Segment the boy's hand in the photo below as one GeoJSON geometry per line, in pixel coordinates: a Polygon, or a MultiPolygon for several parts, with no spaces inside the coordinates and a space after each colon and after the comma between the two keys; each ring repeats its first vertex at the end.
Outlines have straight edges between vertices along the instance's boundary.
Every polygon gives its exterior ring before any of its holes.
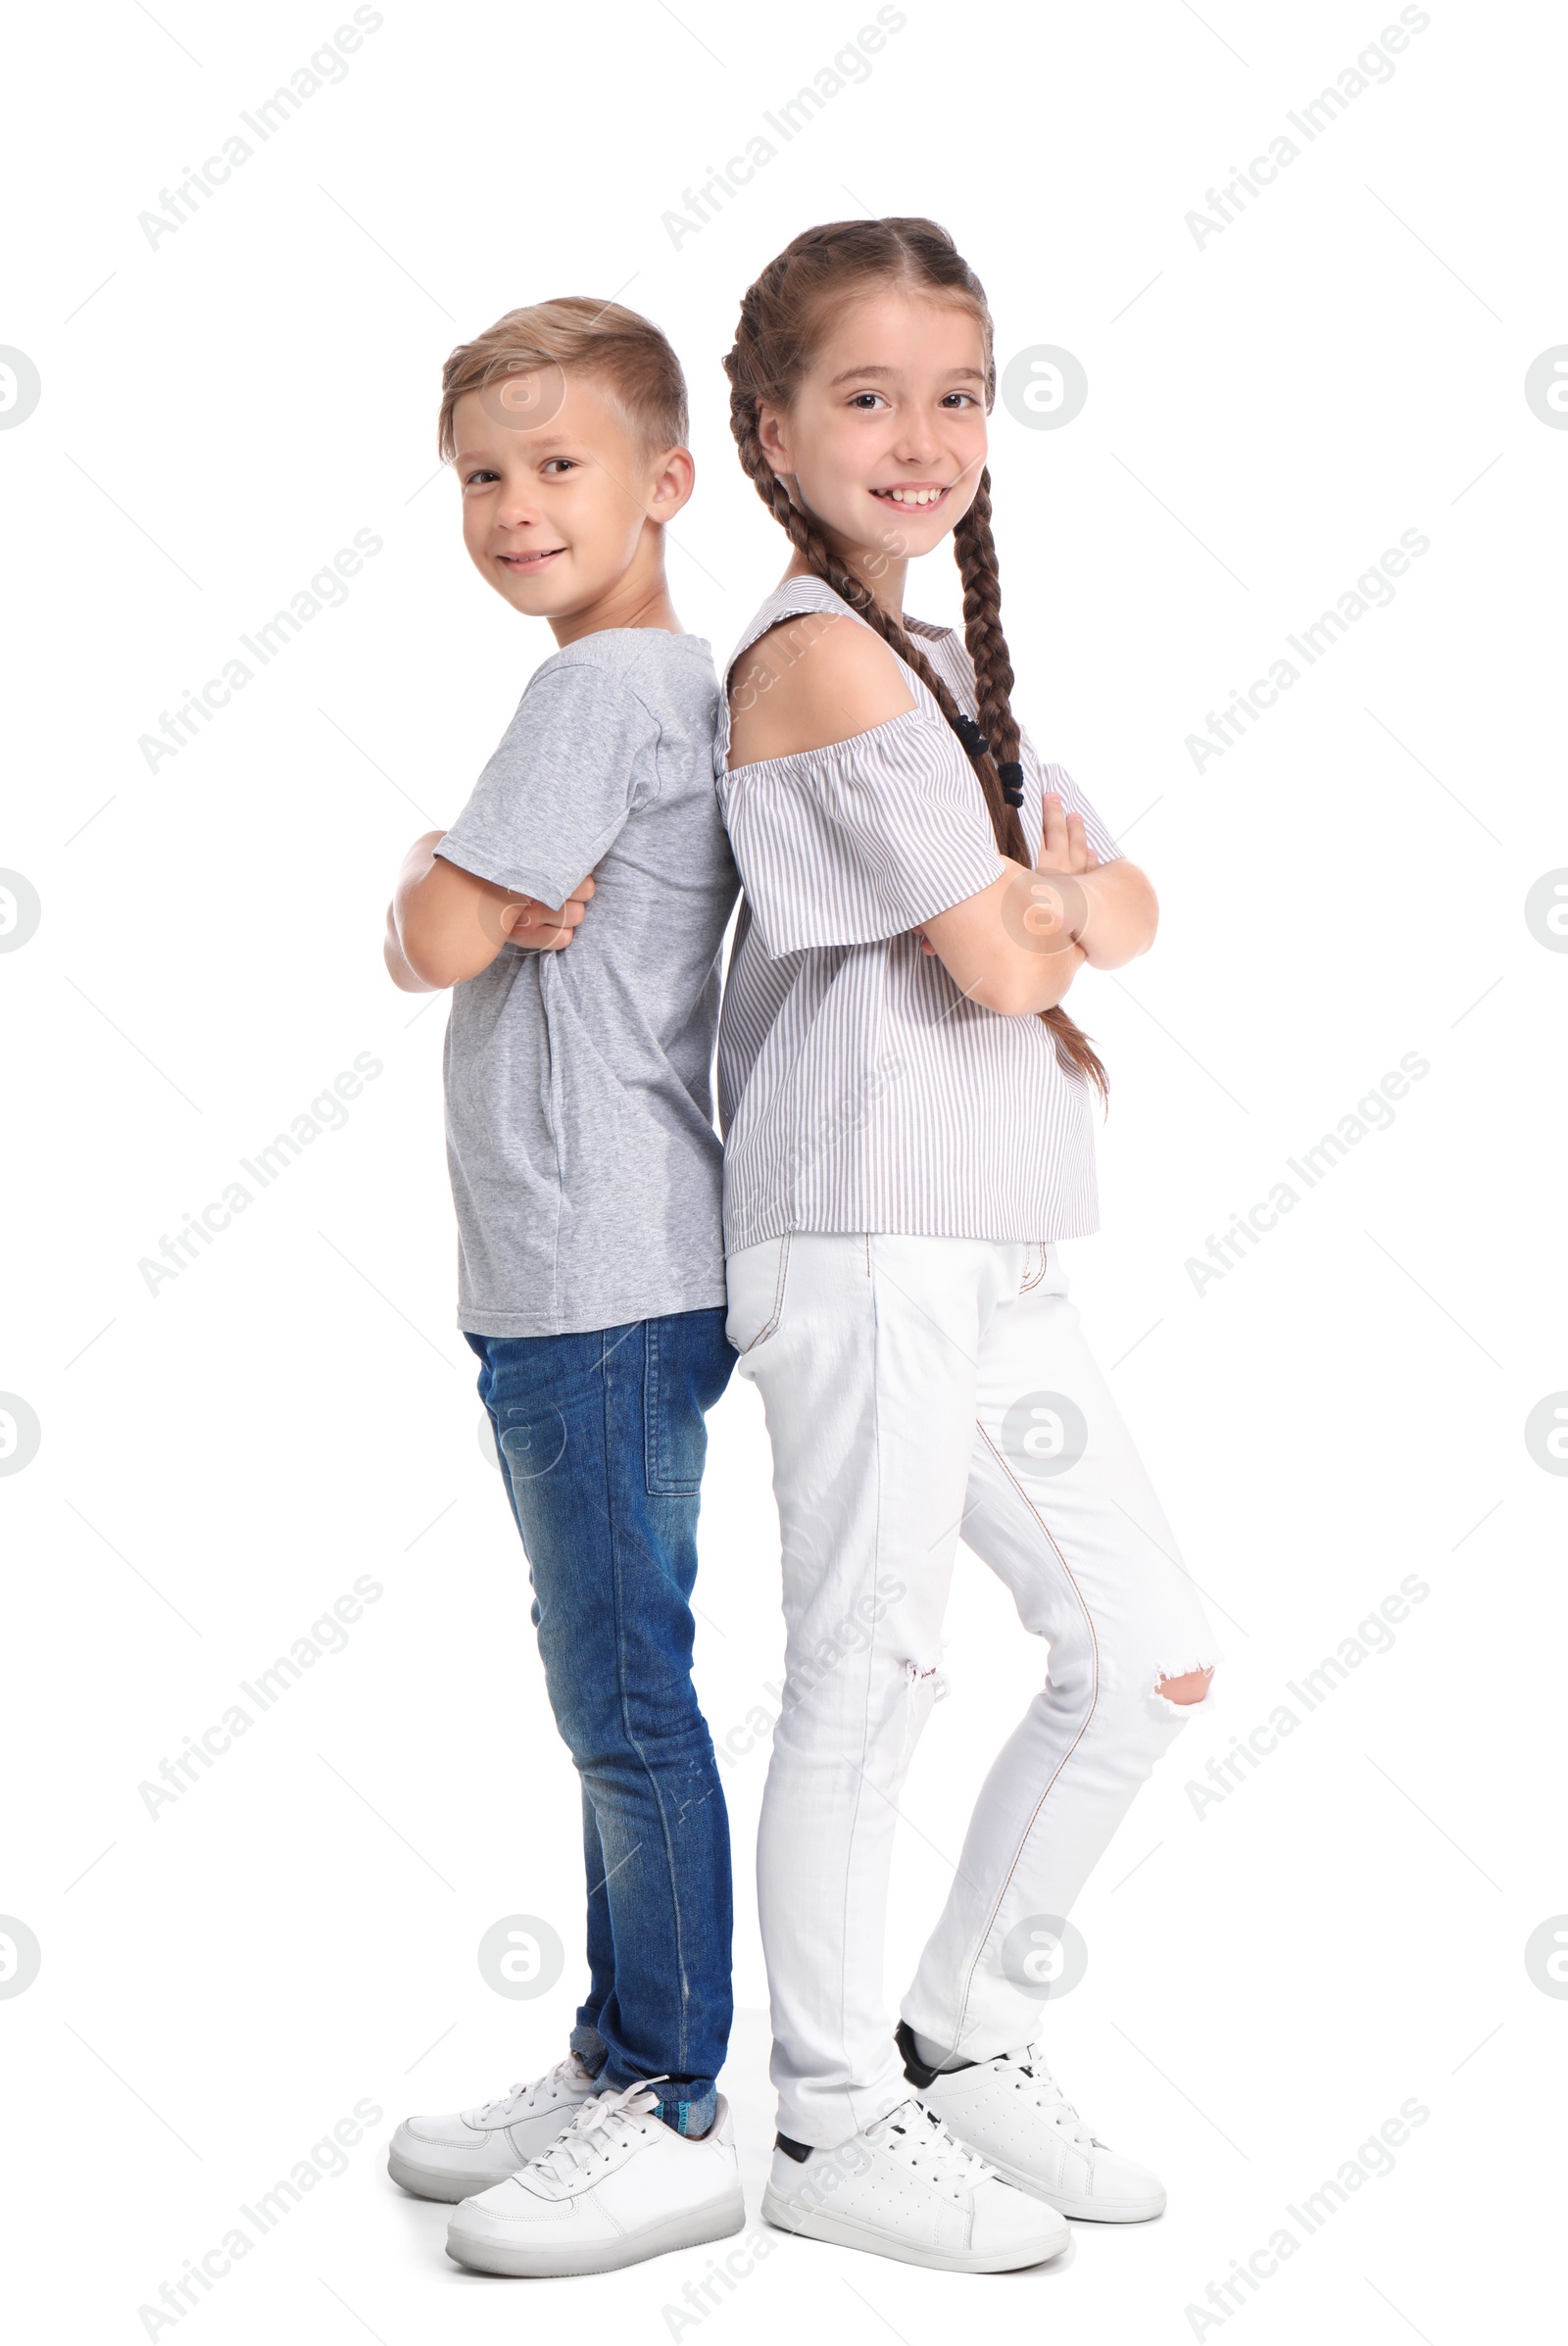
{"type": "Polygon", "coordinates": [[[561,907],[550,907],[533,899],[515,900],[501,906],[500,921],[506,940],[520,950],[551,952],[564,950],[582,921],[586,904],[596,890],[591,874],[578,884],[561,907]]]}

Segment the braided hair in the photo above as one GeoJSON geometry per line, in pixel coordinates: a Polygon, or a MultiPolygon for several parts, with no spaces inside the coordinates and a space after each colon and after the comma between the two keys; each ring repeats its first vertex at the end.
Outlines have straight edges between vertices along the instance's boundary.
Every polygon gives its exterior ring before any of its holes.
{"type": "MultiPolygon", "coordinates": [[[[976,677],[978,720],[968,714],[895,615],[879,605],[870,587],[849,567],[810,514],[798,506],[764,455],[760,432],[760,406],[788,409],[808,365],[819,319],[856,285],[891,282],[969,309],[981,327],[985,347],[987,410],[994,402],[996,383],[991,318],[982,287],[944,229],[930,220],[913,218],[833,223],[803,232],[765,269],[743,297],[735,343],[723,363],[731,384],[730,420],[743,467],[762,501],[815,574],[875,629],[924,683],[961,743],[976,772],[1000,853],[1027,867],[1031,861],[1018,814],[1024,796],[1018,726],[1009,707],[1014,674],[1001,621],[1000,576],[991,523],[990,475],[983,468],[971,505],[953,532],[961,582],[965,640],[976,677]]],[[[1076,1022],[1059,1004],[1040,1013],[1052,1031],[1058,1054],[1108,1097],[1104,1065],[1076,1022]]]]}

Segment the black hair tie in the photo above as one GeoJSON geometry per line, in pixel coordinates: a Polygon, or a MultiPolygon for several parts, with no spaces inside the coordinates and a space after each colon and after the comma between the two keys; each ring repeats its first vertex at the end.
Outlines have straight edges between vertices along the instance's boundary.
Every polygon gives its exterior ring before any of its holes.
{"type": "Polygon", "coordinates": [[[998,770],[1005,803],[1016,808],[1021,808],[1024,800],[1022,763],[1017,760],[1008,760],[1001,763],[998,770]]]}
{"type": "Polygon", "coordinates": [[[974,759],[986,754],[989,748],[989,744],[976,719],[960,710],[951,721],[967,755],[974,759]]]}

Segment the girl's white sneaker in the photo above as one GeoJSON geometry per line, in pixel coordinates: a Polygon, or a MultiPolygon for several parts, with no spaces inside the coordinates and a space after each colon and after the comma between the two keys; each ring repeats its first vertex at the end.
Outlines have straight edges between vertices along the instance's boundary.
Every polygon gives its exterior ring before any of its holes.
{"type": "Polygon", "coordinates": [[[456,2262],[478,2272],[515,2276],[555,2276],[609,2271],[675,2249],[727,2237],[743,2229],[745,2213],[728,2104],[720,2095],[712,2127],[700,2137],[681,2136],[657,2117],[658,2096],[644,2084],[586,2100],[560,2138],[506,2180],[463,2202],[449,2224],[447,2252],[456,2262]]]}
{"type": "Polygon", "coordinates": [[[920,2097],[1012,2184],[1068,2218],[1117,2223],[1146,2221],[1161,2214],[1167,2201],[1164,2186],[1151,2171],[1112,2151],[1093,2134],[1052,2077],[1040,2047],[1031,2045],[954,2071],[929,2073],[920,2064],[920,2097]]]}
{"type": "Polygon", "coordinates": [[[454,2115],[411,2117],[398,2126],[391,2139],[387,2168],[395,2180],[413,2195],[456,2203],[514,2173],[558,2136],[596,2090],[595,2079],[573,2053],[532,2083],[514,2083],[509,2093],[489,2103],[454,2115]]]}
{"type": "Polygon", "coordinates": [[[985,2273],[1014,2270],[1045,2262],[1065,2248],[1071,2235],[1064,2220],[1037,2197],[1015,2188],[972,2149],[956,2139],[937,2113],[911,2098],[836,2149],[810,2149],[803,2160],[779,2141],[761,2212],[775,2226],[806,2236],[943,2271],[985,2273]]]}

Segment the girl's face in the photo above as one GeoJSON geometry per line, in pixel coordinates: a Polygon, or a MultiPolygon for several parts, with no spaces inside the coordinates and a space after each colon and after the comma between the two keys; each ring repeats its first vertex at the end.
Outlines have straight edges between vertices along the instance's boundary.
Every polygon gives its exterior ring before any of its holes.
{"type": "Polygon", "coordinates": [[[972,502],[987,454],[985,347],[980,323],[966,309],[926,295],[891,289],[863,294],[834,315],[788,412],[761,406],[759,436],[770,464],[845,552],[903,561],[930,552],[955,526],[972,502]]]}

